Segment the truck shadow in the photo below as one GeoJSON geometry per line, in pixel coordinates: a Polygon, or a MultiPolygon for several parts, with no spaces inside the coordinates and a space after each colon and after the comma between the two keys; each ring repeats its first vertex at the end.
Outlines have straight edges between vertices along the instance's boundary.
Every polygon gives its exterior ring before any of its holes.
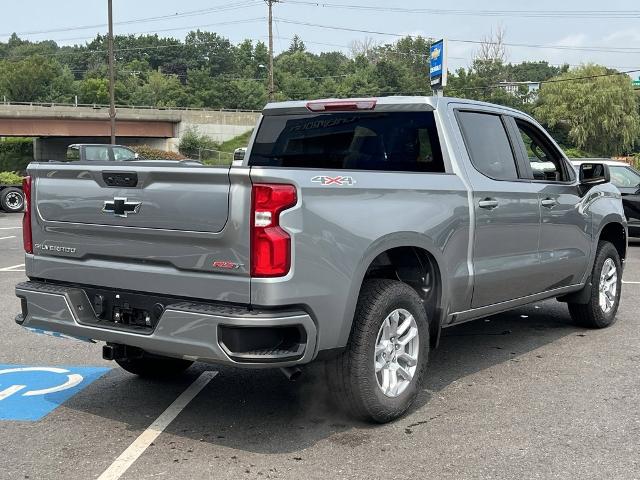
{"type": "MultiPolygon", "coordinates": [[[[165,431],[175,436],[248,452],[270,454],[296,453],[326,439],[339,447],[352,448],[368,442],[376,435],[375,429],[396,428],[425,423],[429,418],[429,402],[433,395],[460,379],[505,362],[518,362],[521,356],[568,335],[583,335],[584,330],[572,324],[565,305],[553,301],[530,306],[445,330],[438,350],[432,352],[430,365],[425,384],[408,416],[389,426],[377,426],[354,421],[331,405],[321,367],[309,367],[298,382],[292,384],[278,371],[251,371],[221,367],[218,374],[211,382],[165,431]]],[[[66,407],[124,423],[129,431],[137,432],[145,429],[202,371],[214,369],[209,365],[195,364],[181,380],[163,383],[139,379],[116,369],[103,380],[94,384],[66,403],[66,407]]],[[[179,449],[181,443],[173,437],[171,442],[156,441],[156,448],[179,449]]]]}

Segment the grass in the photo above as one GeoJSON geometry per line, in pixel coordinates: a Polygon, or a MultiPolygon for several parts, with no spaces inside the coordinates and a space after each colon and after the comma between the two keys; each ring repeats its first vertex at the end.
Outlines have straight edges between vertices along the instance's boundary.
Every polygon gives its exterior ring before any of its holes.
{"type": "Polygon", "coordinates": [[[220,151],[225,152],[233,153],[236,148],[244,147],[248,147],[249,140],[253,132],[253,129],[243,134],[226,141],[219,144],[220,151]]]}

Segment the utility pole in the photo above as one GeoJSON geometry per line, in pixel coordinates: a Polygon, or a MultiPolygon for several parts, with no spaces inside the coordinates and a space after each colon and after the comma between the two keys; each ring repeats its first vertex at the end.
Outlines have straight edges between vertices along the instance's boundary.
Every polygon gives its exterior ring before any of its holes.
{"type": "Polygon", "coordinates": [[[268,97],[269,101],[273,101],[275,92],[274,77],[273,50],[273,19],[272,10],[273,4],[278,2],[280,0],[264,0],[268,5],[268,12],[269,46],[269,88],[268,97]]]}
{"type": "Polygon", "coordinates": [[[110,104],[109,108],[111,144],[116,144],[116,121],[115,98],[114,54],[113,18],[112,7],[112,0],[108,0],[108,53],[109,83],[109,90],[110,104]]]}

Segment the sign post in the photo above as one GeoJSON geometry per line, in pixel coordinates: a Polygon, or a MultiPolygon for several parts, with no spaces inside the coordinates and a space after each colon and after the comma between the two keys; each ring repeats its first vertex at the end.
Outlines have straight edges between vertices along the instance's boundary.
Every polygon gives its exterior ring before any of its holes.
{"type": "Polygon", "coordinates": [[[447,43],[445,38],[432,43],[430,50],[430,77],[431,87],[438,97],[443,95],[443,89],[447,83],[447,43]]]}

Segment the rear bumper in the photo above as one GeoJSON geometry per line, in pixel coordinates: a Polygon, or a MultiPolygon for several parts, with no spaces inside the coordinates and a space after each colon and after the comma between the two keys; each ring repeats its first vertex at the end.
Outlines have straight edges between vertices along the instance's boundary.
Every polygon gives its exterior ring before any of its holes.
{"type": "Polygon", "coordinates": [[[303,311],[259,311],[221,305],[180,301],[166,306],[154,329],[146,334],[127,331],[110,322],[99,321],[85,291],[80,287],[59,285],[30,281],[16,285],[16,295],[21,299],[23,312],[16,317],[16,322],[24,327],[62,334],[69,336],[133,346],[155,354],[201,361],[252,367],[283,367],[307,363],[315,357],[317,331],[315,324],[309,314],[303,311]],[[243,343],[237,340],[239,334],[241,339],[243,332],[250,333],[252,339],[265,333],[267,337],[278,337],[274,332],[289,331],[294,328],[300,332],[300,341],[283,349],[276,346],[243,350],[237,346],[243,343]],[[230,348],[222,339],[228,331],[233,331],[233,342],[229,341],[230,348]]]}

